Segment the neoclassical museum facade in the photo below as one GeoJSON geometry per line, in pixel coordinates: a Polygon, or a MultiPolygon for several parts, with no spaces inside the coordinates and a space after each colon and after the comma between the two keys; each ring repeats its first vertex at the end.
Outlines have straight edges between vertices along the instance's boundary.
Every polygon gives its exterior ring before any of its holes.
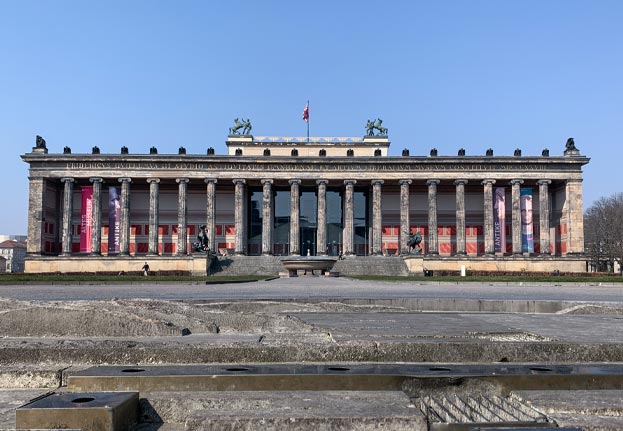
{"type": "Polygon", "coordinates": [[[403,260],[414,274],[423,268],[452,271],[465,264],[470,270],[497,271],[585,271],[582,196],[582,167],[590,161],[576,149],[572,140],[555,156],[544,150],[540,156],[512,155],[471,155],[460,149],[457,156],[439,155],[434,148],[429,155],[410,155],[406,148],[400,156],[388,156],[388,136],[322,138],[268,137],[231,134],[227,140],[228,154],[218,155],[210,147],[205,154],[187,154],[182,146],[177,154],[159,154],[155,147],[147,154],[135,154],[123,147],[119,154],[101,154],[96,146],[90,154],[73,154],[68,147],[54,154],[40,137],[32,151],[21,157],[29,166],[29,198],[26,272],[137,271],[147,259],[153,270],[206,273],[206,255],[192,250],[201,226],[205,226],[209,247],[222,256],[300,256],[341,255],[348,259],[374,255],[403,260]],[[416,247],[409,247],[410,234],[419,233],[423,241],[416,247]]]}

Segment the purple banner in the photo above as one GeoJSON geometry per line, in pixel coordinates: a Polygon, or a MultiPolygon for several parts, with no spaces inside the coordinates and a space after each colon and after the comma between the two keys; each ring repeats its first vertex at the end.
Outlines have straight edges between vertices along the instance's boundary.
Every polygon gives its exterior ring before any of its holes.
{"type": "Polygon", "coordinates": [[[520,188],[520,205],[521,215],[522,237],[522,253],[534,253],[533,217],[532,192],[532,188],[520,188]]]}
{"type": "Polygon", "coordinates": [[[120,227],[121,215],[120,188],[111,186],[109,189],[109,219],[108,242],[108,253],[110,254],[119,253],[120,247],[120,227]]]}
{"type": "Polygon", "coordinates": [[[506,208],[505,210],[505,187],[496,187],[494,190],[494,200],[493,222],[494,244],[494,251],[497,253],[505,253],[506,251],[505,219],[506,208]]]}

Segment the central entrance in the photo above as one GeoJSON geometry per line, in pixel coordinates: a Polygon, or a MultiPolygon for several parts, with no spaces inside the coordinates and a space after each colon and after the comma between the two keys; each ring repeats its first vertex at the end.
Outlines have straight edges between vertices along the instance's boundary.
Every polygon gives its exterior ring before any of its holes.
{"type": "MultiPolygon", "coordinates": [[[[300,186],[299,227],[300,253],[303,256],[315,256],[325,254],[332,256],[338,256],[343,253],[344,207],[344,191],[340,188],[326,188],[326,244],[317,244],[318,218],[318,199],[316,187],[300,186]]],[[[272,254],[279,256],[285,256],[290,255],[290,188],[276,187],[273,193],[272,248],[272,254]]],[[[368,189],[363,187],[355,189],[353,197],[354,201],[354,218],[354,251],[356,255],[367,255],[369,248],[368,228],[369,224],[369,208],[368,189]]],[[[263,207],[262,190],[258,188],[250,188],[248,195],[248,230],[248,255],[261,255],[263,217],[263,207]]]]}

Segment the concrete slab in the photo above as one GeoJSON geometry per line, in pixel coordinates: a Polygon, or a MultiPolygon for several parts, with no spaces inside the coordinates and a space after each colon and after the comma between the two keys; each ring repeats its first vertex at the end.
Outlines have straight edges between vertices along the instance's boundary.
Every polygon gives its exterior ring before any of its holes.
{"type": "Polygon", "coordinates": [[[85,431],[127,431],[136,423],[139,411],[139,398],[137,392],[89,392],[87,393],[53,393],[38,399],[18,408],[16,412],[16,427],[20,429],[54,429],[73,428],[85,431]]]}
{"type": "Polygon", "coordinates": [[[138,391],[142,394],[163,391],[265,391],[380,390],[407,390],[411,381],[430,380],[456,381],[462,379],[479,379],[498,383],[510,389],[623,389],[623,364],[552,365],[537,364],[356,364],[339,363],[335,364],[241,364],[166,366],[141,366],[131,367],[109,366],[95,367],[78,372],[68,377],[68,389],[75,392],[84,391],[138,391]]]}
{"type": "Polygon", "coordinates": [[[623,430],[623,390],[579,390],[569,391],[553,390],[551,391],[515,391],[514,395],[528,404],[555,420],[560,426],[577,427],[587,431],[608,430],[623,430]]]}
{"type": "MultiPolygon", "coordinates": [[[[334,391],[304,392],[219,392],[193,397],[191,403],[198,403],[197,409],[185,418],[186,430],[229,430],[233,429],[292,430],[331,430],[340,429],[373,430],[385,429],[400,430],[426,430],[426,423],[423,416],[402,392],[366,392],[334,391]]],[[[153,401],[158,407],[169,403],[170,394],[161,395],[153,401]]]]}
{"type": "Polygon", "coordinates": [[[5,388],[0,391],[0,429],[15,429],[15,410],[19,407],[29,402],[34,399],[49,393],[50,391],[46,389],[22,389],[24,388],[14,389],[5,388]]]}
{"type": "Polygon", "coordinates": [[[255,418],[332,417],[367,418],[371,417],[384,418],[408,418],[417,422],[417,416],[421,416],[410,400],[402,391],[309,391],[283,392],[261,391],[234,391],[232,392],[157,392],[141,399],[141,414],[143,422],[183,423],[190,417],[205,412],[216,418],[227,419],[239,417],[255,418]]]}

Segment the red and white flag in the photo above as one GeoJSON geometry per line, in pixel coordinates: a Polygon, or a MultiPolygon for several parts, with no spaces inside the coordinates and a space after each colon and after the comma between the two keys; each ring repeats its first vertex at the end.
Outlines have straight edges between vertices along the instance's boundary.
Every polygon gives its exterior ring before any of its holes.
{"type": "Polygon", "coordinates": [[[302,119],[307,122],[309,122],[309,103],[308,101],[305,107],[302,115],[302,119]]]}

